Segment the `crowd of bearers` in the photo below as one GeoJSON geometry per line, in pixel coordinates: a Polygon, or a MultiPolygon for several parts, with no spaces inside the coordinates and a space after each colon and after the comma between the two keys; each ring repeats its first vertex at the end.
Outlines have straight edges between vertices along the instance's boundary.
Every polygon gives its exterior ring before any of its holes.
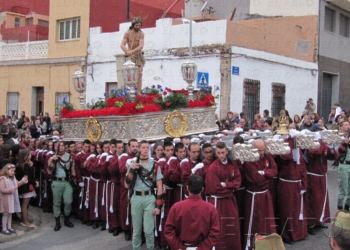
{"type": "MultiPolygon", "coordinates": [[[[327,160],[334,160],[337,156],[336,150],[321,142],[320,150],[294,151],[287,155],[273,156],[267,153],[264,141],[255,139],[253,146],[259,152],[260,160],[256,162],[243,162],[231,159],[227,145],[218,138],[209,143],[189,142],[185,139],[175,144],[173,138],[167,138],[150,146],[147,157],[144,151],[141,158],[156,164],[162,177],[162,205],[155,202],[155,206],[159,205],[160,212],[153,215],[151,228],[154,228],[154,248],[175,249],[179,246],[209,246],[217,248],[248,249],[252,246],[255,233],[279,233],[286,242],[291,244],[314,234],[316,229],[329,221],[329,205],[326,180],[327,160]],[[209,232],[211,236],[202,236],[197,239],[186,236],[173,228],[181,228],[180,222],[183,206],[178,204],[200,205],[198,198],[216,211],[219,225],[219,232],[214,229],[218,226],[214,222],[209,226],[205,221],[192,233],[209,232]],[[195,188],[191,191],[188,187],[192,176],[199,176],[203,181],[203,190],[198,192],[198,180],[194,181],[195,188]],[[175,234],[177,238],[169,239],[175,234]]],[[[44,212],[54,212],[56,232],[61,229],[60,216],[64,215],[64,226],[75,227],[70,219],[72,215],[86,225],[96,229],[105,230],[115,236],[123,232],[125,240],[130,240],[135,237],[135,249],[138,249],[140,232],[142,228],[147,231],[148,246],[151,246],[149,228],[140,227],[137,223],[131,200],[133,192],[126,185],[126,177],[134,164],[129,162],[140,156],[140,145],[136,139],[130,139],[126,145],[120,140],[115,139],[94,143],[86,139],[82,142],[60,141],[58,137],[37,140],[28,138],[24,134],[23,141],[24,149],[20,151],[17,157],[10,157],[12,147],[7,144],[1,146],[0,161],[8,164],[7,157],[17,162],[17,180],[27,175],[28,183],[19,188],[19,196],[22,200],[22,223],[29,228],[33,226],[27,216],[27,204],[34,199],[44,212]],[[137,235],[132,233],[137,225],[137,235]]],[[[290,136],[284,140],[292,147],[293,140],[290,136]]],[[[241,137],[236,136],[234,142],[243,142],[241,137]]],[[[212,219],[217,216],[209,209],[212,219]]],[[[144,190],[135,190],[145,195],[144,190]]],[[[135,176],[142,173],[135,170],[135,176]]]]}

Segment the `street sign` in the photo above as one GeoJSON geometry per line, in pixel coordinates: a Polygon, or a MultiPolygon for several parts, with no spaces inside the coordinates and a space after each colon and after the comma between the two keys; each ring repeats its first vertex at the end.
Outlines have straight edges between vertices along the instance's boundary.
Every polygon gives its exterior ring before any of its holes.
{"type": "Polygon", "coordinates": [[[201,72],[197,72],[197,84],[196,88],[201,88],[210,86],[209,85],[209,73],[201,72]]]}
{"type": "Polygon", "coordinates": [[[239,75],[240,68],[235,66],[232,66],[232,75],[239,75]]]}

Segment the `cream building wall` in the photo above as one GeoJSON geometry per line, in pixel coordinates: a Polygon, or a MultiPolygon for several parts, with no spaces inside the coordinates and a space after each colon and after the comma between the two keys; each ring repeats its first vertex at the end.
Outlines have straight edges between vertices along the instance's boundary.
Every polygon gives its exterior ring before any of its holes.
{"type": "Polygon", "coordinates": [[[85,56],[87,52],[89,30],[90,6],[90,0],[72,1],[51,0],[50,2],[49,45],[49,58],[57,58],[77,56],[85,56]],[[67,41],[59,41],[58,32],[58,25],[59,21],[74,18],[80,18],[80,38],[78,39],[67,41]]]}
{"type": "Polygon", "coordinates": [[[44,87],[43,110],[44,112],[48,112],[51,116],[55,113],[56,95],[57,93],[70,92],[70,101],[75,107],[79,108],[79,103],[77,97],[78,93],[74,89],[71,78],[73,73],[78,66],[78,63],[65,63],[63,64],[56,63],[52,64],[24,65],[0,66],[0,74],[2,90],[0,93],[0,114],[6,114],[7,108],[7,93],[19,92],[18,112],[25,111],[28,116],[37,114],[33,112],[33,107],[36,101],[36,97],[33,93],[33,88],[38,87],[44,87]]]}

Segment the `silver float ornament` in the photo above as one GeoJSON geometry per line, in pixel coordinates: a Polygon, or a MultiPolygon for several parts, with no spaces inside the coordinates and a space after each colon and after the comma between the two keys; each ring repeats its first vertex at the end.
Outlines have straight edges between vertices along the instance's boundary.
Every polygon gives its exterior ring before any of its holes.
{"type": "Polygon", "coordinates": [[[182,64],[181,68],[183,79],[188,83],[187,90],[189,94],[189,99],[193,99],[193,94],[194,88],[193,83],[196,79],[197,75],[197,66],[194,61],[190,60],[188,60],[182,64]]]}
{"type": "Polygon", "coordinates": [[[138,66],[129,59],[131,58],[128,58],[126,62],[123,65],[122,70],[122,74],[124,82],[124,83],[127,87],[130,90],[128,94],[130,98],[134,98],[135,96],[135,84],[137,84],[138,80],[138,66]]]}
{"type": "Polygon", "coordinates": [[[82,94],[86,89],[86,81],[85,75],[81,68],[77,68],[75,72],[73,74],[72,79],[73,85],[75,89],[79,94],[78,98],[79,100],[81,110],[82,109],[84,109],[85,103],[85,98],[82,94]]]}
{"type": "Polygon", "coordinates": [[[254,162],[259,160],[260,158],[260,156],[257,149],[253,149],[251,145],[236,143],[238,144],[233,145],[233,151],[234,159],[238,159],[242,161],[250,162],[254,162]]]}
{"type": "Polygon", "coordinates": [[[338,145],[343,143],[345,138],[343,135],[338,134],[338,130],[323,130],[322,132],[321,130],[322,141],[327,144],[331,144],[338,145]]]}

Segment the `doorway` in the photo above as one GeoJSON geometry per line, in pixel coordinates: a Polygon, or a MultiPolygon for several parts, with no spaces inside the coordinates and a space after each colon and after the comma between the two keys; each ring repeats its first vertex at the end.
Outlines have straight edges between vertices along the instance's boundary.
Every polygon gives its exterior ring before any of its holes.
{"type": "Polygon", "coordinates": [[[43,113],[44,109],[44,87],[33,87],[32,90],[32,95],[33,99],[32,104],[32,115],[35,116],[41,113],[43,113]]]}

